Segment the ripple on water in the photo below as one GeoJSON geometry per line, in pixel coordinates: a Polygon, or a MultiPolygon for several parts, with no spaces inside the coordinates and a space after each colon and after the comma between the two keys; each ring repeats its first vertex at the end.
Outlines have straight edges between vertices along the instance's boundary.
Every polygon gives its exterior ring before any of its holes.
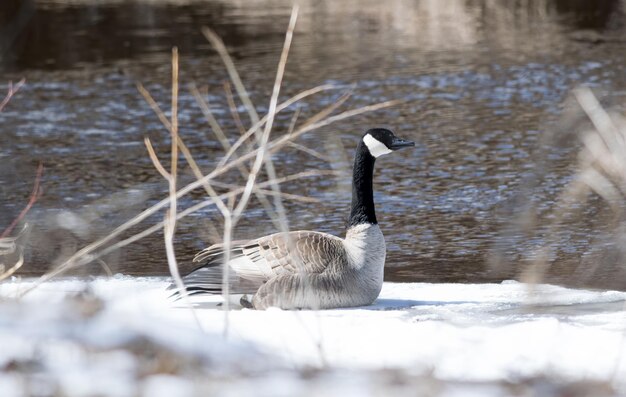
{"type": "MultiPolygon", "coordinates": [[[[384,125],[417,142],[415,150],[396,153],[377,162],[375,185],[379,217],[389,244],[390,265],[403,269],[403,279],[489,281],[486,265],[492,247],[502,238],[502,226],[514,219],[517,200],[523,194],[543,213],[548,212],[561,188],[572,179],[572,143],[544,147],[545,132],[558,122],[568,93],[579,84],[626,93],[623,52],[618,42],[588,43],[570,40],[566,33],[577,28],[549,9],[510,25],[508,8],[485,0],[478,8],[460,1],[453,17],[436,2],[419,2],[407,8],[405,3],[393,1],[374,11],[349,2],[345,7],[326,1],[326,7],[305,7],[290,56],[281,100],[318,84],[334,84],[338,89],[313,96],[277,116],[274,135],[286,133],[297,106],[299,123],[335,102],[347,89],[353,94],[340,111],[392,99],[403,99],[402,105],[333,124],[300,139],[301,143],[331,157],[333,168],[350,170],[356,138],[369,126],[384,125]],[[540,151],[550,165],[536,190],[524,190],[540,151]],[[465,21],[451,27],[449,20],[465,21]]],[[[113,193],[137,188],[149,197],[132,208],[138,211],[166,196],[167,184],[151,165],[142,140],[149,136],[160,158],[168,164],[169,134],[137,91],[135,83],[141,80],[168,116],[170,107],[169,57],[172,43],[179,46],[181,55],[180,132],[204,172],[212,169],[224,154],[189,90],[189,82],[208,89],[207,102],[232,143],[240,136],[223,93],[226,72],[199,32],[199,25],[213,26],[224,38],[260,115],[266,113],[291,2],[276,2],[268,12],[265,2],[227,4],[210,1],[194,3],[194,7],[163,6],[157,1],[142,5],[140,14],[130,1],[74,6],[72,15],[61,12],[62,5],[42,1],[37,4],[41,22],[23,55],[15,61],[16,77],[26,76],[28,83],[0,116],[3,132],[0,156],[25,164],[15,172],[0,173],[0,182],[13,187],[1,198],[0,225],[9,222],[30,192],[35,163],[45,161],[45,196],[39,205],[42,211],[86,210],[113,193]],[[103,33],[89,23],[105,10],[112,15],[112,31],[103,33]],[[110,39],[100,44],[84,40],[104,34],[110,39]],[[64,58],[46,64],[45,59],[59,56],[52,51],[63,51],[64,58]]],[[[315,229],[342,234],[350,203],[349,176],[324,177],[296,180],[282,187],[286,192],[319,198],[320,204],[285,203],[293,229],[315,229]]],[[[161,235],[153,235],[109,264],[116,270],[138,274],[158,274],[166,272],[161,235]]],[[[178,226],[180,262],[186,266],[197,249],[208,241],[206,223],[222,228],[216,209],[207,207],[178,226]]],[[[290,148],[273,156],[280,175],[330,167],[322,160],[290,148]]],[[[245,239],[276,230],[255,199],[235,235],[245,239]]],[[[581,254],[586,240],[577,230],[560,235],[566,254],[581,254]]],[[[198,202],[203,196],[199,192],[179,202],[182,209],[198,202]]],[[[235,106],[245,126],[250,125],[246,109],[239,100],[235,106]]],[[[541,238],[513,247],[514,254],[539,244],[541,238]]],[[[37,255],[30,272],[41,272],[47,265],[37,255]]],[[[227,176],[228,182],[245,183],[236,170],[227,176]]],[[[112,214],[125,210],[122,203],[108,208],[112,214]]],[[[31,222],[45,230],[43,218],[31,222]]],[[[184,176],[192,178],[183,165],[184,176]]]]}

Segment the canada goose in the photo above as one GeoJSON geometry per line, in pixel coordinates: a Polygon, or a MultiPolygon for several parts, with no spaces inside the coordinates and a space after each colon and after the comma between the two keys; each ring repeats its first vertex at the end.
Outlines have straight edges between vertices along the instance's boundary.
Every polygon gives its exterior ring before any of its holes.
{"type": "MultiPolygon", "coordinates": [[[[353,171],[352,201],[345,239],[324,233],[312,231],[296,231],[288,233],[278,233],[248,241],[236,241],[231,244],[229,266],[230,293],[244,296],[240,300],[241,306],[262,309],[273,306],[285,309],[324,309],[370,305],[377,297],[382,287],[386,248],[384,238],[376,220],[373,196],[373,171],[376,158],[402,148],[415,145],[414,143],[397,137],[387,129],[377,128],[366,131],[357,147],[353,171]]],[[[193,261],[203,264],[184,278],[188,293],[192,295],[204,293],[215,294],[221,293],[224,246],[218,243],[198,253],[193,261]]]]}

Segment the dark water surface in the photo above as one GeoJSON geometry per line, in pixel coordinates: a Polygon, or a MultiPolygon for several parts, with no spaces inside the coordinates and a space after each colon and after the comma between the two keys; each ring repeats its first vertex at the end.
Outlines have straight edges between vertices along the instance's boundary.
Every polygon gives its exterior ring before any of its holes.
{"type": "MultiPolygon", "coordinates": [[[[289,147],[274,157],[280,176],[312,169],[349,169],[357,139],[367,127],[386,126],[417,143],[415,150],[401,151],[378,161],[375,182],[378,218],[389,245],[387,279],[425,281],[492,281],[519,275],[526,245],[508,244],[513,266],[493,269],[492,249],[509,237],[503,231],[516,217],[516,200],[530,194],[549,206],[573,173],[575,141],[542,148],[546,134],[561,123],[564,104],[573,88],[588,85],[612,105],[624,108],[626,89],[626,4],[622,1],[406,1],[392,1],[303,1],[280,98],[320,84],[336,84],[340,89],[320,94],[299,103],[301,121],[339,98],[345,90],[353,91],[343,110],[391,99],[403,99],[402,105],[352,118],[309,133],[297,142],[330,156],[330,163],[289,147]],[[542,183],[529,192],[523,184],[536,165],[538,153],[555,161],[542,176],[542,183]]],[[[169,108],[170,49],[177,45],[181,54],[180,131],[204,171],[210,170],[223,155],[188,87],[192,82],[209,90],[212,108],[233,142],[239,136],[222,89],[227,76],[220,61],[200,32],[202,25],[212,27],[227,43],[260,114],[265,114],[291,7],[289,1],[102,1],[4,0],[0,6],[0,82],[26,77],[27,84],[0,115],[0,230],[25,206],[38,162],[45,163],[44,194],[29,216],[30,231],[23,274],[40,274],[70,254],[164,197],[168,186],[152,166],[142,140],[148,135],[164,161],[169,149],[169,136],[135,87],[142,81],[165,110],[169,108]]],[[[284,185],[285,192],[321,199],[319,204],[285,201],[291,228],[343,233],[349,206],[349,176],[303,179],[284,185]]],[[[148,275],[168,272],[160,232],[104,259],[113,272],[148,275]]],[[[219,213],[209,208],[182,220],[177,231],[177,251],[182,269],[188,269],[194,253],[211,242],[210,229],[222,230],[219,213]]],[[[249,238],[277,231],[275,226],[255,200],[234,234],[238,238],[249,238]]],[[[574,263],[588,250],[596,226],[573,230],[562,242],[562,263],[574,263]]],[[[596,270],[588,285],[624,288],[626,284],[623,267],[596,270]]],[[[291,120],[295,106],[277,117],[275,134],[284,134],[291,120]]],[[[181,200],[182,207],[194,204],[204,196],[199,192],[181,200]]],[[[77,271],[86,274],[102,273],[101,263],[77,271]]],[[[555,278],[568,276],[572,268],[555,266],[555,278]]],[[[230,173],[219,180],[242,184],[237,173],[230,173]]],[[[183,181],[193,181],[191,173],[184,169],[183,181]]],[[[249,123],[244,107],[239,107],[242,120],[249,123]]],[[[151,218],[145,227],[162,218],[161,214],[151,218]]]]}

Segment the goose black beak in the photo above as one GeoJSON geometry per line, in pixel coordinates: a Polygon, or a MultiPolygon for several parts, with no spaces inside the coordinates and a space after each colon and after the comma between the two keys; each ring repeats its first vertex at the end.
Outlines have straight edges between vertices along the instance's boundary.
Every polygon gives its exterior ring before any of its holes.
{"type": "Polygon", "coordinates": [[[401,149],[405,147],[410,147],[415,146],[415,143],[412,141],[405,140],[401,138],[395,137],[394,137],[391,144],[390,149],[395,151],[401,149]]]}

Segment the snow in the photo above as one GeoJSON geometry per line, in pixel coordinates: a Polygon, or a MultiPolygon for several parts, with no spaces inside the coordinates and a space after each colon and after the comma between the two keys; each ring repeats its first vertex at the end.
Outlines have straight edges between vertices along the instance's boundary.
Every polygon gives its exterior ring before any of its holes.
{"type": "Polygon", "coordinates": [[[106,395],[115,396],[194,395],[199,384],[223,395],[276,395],[278,389],[310,395],[326,395],[325,383],[333,384],[332,395],[362,395],[365,390],[402,388],[401,383],[390,380],[399,377],[433,391],[430,395],[507,395],[506,384],[516,384],[529,379],[545,379],[550,385],[568,385],[594,381],[614,389],[607,395],[626,395],[626,292],[580,290],[548,285],[529,286],[512,281],[495,284],[407,284],[385,283],[379,299],[369,307],[321,311],[233,310],[228,313],[218,307],[219,297],[193,298],[193,311],[182,301],[171,301],[168,279],[117,276],[90,280],[64,279],[45,283],[18,301],[12,298],[35,281],[16,279],[0,284],[0,390],[8,396],[28,395],[23,384],[32,384],[32,374],[38,375],[38,388],[63,391],[68,396],[106,395]],[[311,378],[306,371],[323,371],[311,378]],[[226,320],[228,324],[227,337],[223,337],[226,320]]]}

